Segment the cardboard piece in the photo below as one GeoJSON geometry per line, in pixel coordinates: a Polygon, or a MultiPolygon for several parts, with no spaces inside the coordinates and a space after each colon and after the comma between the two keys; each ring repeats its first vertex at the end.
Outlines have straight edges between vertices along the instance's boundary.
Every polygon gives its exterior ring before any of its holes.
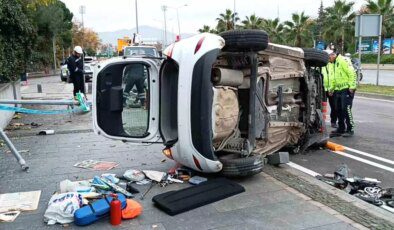
{"type": "Polygon", "coordinates": [[[118,166],[119,164],[115,162],[111,162],[92,160],[84,160],[86,161],[79,162],[74,165],[74,167],[78,167],[81,168],[94,170],[99,171],[106,171],[114,168],[118,166]]]}
{"type": "Polygon", "coordinates": [[[39,198],[40,200],[41,191],[39,190],[40,191],[36,191],[22,192],[14,193],[0,194],[0,213],[12,211],[30,211],[35,210],[38,208],[39,198]]]}

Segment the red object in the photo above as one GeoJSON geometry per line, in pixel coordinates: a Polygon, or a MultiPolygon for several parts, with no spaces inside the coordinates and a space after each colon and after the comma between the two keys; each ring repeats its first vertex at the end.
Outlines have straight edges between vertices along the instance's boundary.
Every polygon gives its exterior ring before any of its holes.
{"type": "Polygon", "coordinates": [[[180,41],[181,39],[180,35],[176,35],[176,42],[180,41]]]}
{"type": "Polygon", "coordinates": [[[113,198],[110,204],[110,221],[111,225],[117,225],[121,224],[122,212],[121,207],[121,203],[118,199],[118,196],[115,194],[111,194],[111,195],[113,198]]]}
{"type": "Polygon", "coordinates": [[[195,48],[195,50],[194,54],[196,54],[199,50],[200,49],[205,38],[206,37],[202,37],[202,39],[201,37],[197,44],[195,48]]]}

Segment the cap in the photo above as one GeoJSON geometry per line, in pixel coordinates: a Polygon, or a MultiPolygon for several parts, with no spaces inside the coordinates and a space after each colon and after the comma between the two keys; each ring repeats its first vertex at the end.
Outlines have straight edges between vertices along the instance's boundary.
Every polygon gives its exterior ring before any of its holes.
{"type": "Polygon", "coordinates": [[[81,47],[82,46],[75,46],[74,49],[75,52],[81,54],[83,53],[83,51],[81,47]]]}

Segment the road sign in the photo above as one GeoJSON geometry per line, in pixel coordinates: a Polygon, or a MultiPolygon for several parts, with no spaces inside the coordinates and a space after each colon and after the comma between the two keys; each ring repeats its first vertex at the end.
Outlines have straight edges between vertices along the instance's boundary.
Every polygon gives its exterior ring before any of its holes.
{"type": "Polygon", "coordinates": [[[356,37],[360,37],[358,36],[365,37],[378,37],[381,33],[381,26],[382,16],[377,14],[365,14],[361,15],[356,15],[355,36],[356,37]]]}

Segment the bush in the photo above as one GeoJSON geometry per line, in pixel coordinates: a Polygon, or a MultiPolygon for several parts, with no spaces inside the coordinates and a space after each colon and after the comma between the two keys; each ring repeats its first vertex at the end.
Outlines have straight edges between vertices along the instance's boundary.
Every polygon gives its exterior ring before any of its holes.
{"type": "MultiPolygon", "coordinates": [[[[376,54],[362,54],[361,60],[363,64],[375,64],[377,63],[377,59],[378,55],[376,54]]],[[[394,64],[394,54],[382,54],[381,57],[381,64],[394,64]]],[[[353,57],[354,58],[358,58],[358,54],[354,54],[353,57]]]]}

